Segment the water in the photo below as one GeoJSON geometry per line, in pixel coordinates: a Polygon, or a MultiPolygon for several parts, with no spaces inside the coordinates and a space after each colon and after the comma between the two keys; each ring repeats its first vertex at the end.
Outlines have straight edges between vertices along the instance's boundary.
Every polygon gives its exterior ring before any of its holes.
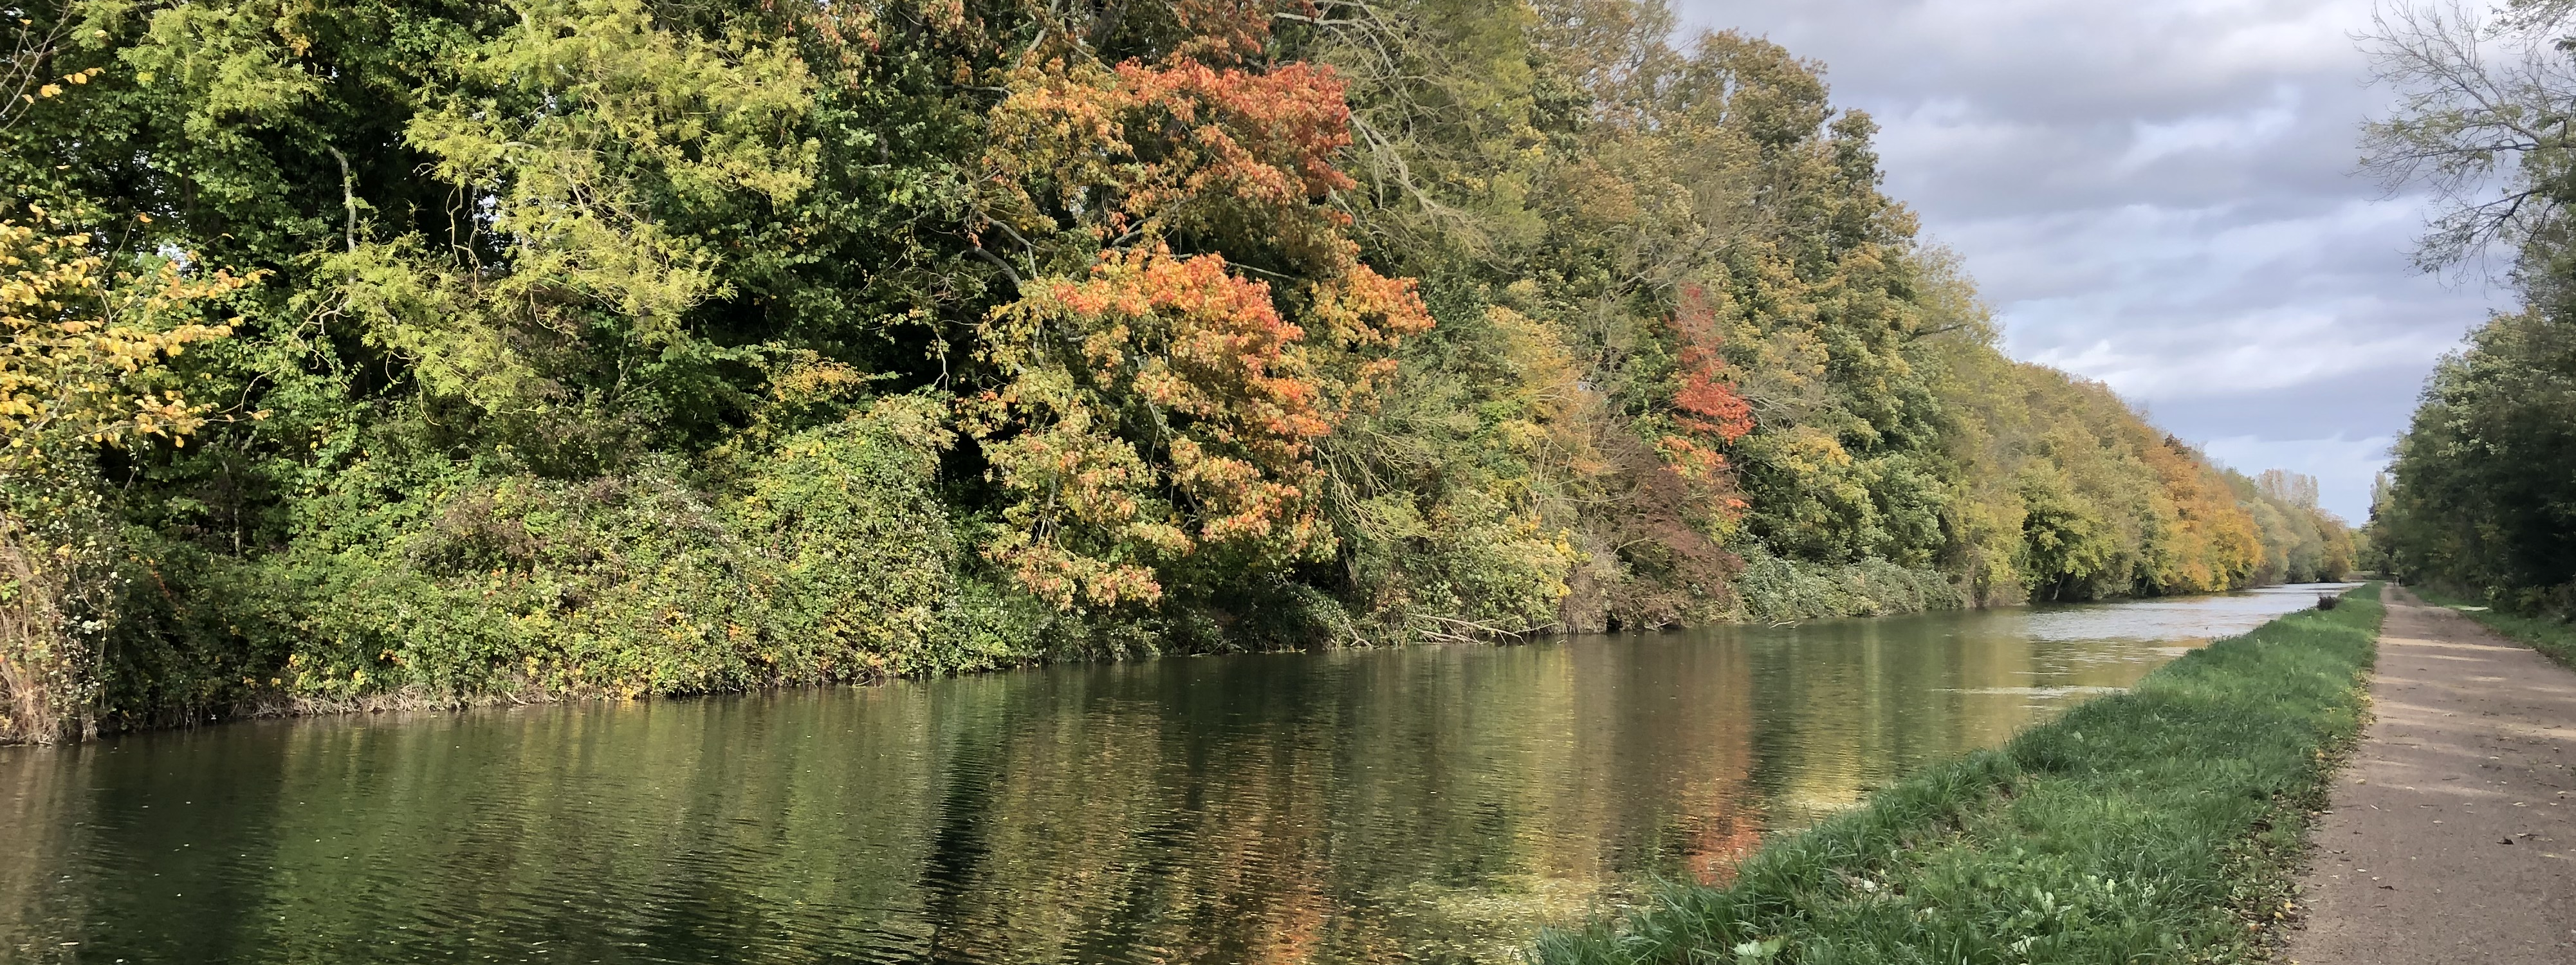
{"type": "Polygon", "coordinates": [[[129,737],[66,749],[0,748],[0,960],[101,962],[1327,962],[1508,960],[1539,927],[1615,904],[1648,875],[1718,877],[1764,835],[1840,809],[1913,768],[1982,745],[2095,693],[2125,686],[2187,648],[2314,602],[2313,590],[2293,589],[2186,600],[1919,616],[1481,647],[1178,659],[717,699],[538,707],[449,715],[258,722],[129,737]]]}

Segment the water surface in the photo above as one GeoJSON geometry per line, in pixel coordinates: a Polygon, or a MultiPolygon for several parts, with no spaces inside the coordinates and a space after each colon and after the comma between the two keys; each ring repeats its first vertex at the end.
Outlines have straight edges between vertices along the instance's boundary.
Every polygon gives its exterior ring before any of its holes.
{"type": "Polygon", "coordinates": [[[2007,738],[2015,729],[2097,693],[2123,687],[2188,648],[2314,602],[2312,588],[2180,600],[1914,616],[1524,644],[1175,659],[714,699],[552,706],[446,715],[259,722],[120,738],[67,749],[0,748],[0,960],[107,962],[1311,962],[1507,960],[1540,927],[1616,903],[1649,875],[1718,877],[1767,832],[1802,826],[1923,764],[2007,738]]]}

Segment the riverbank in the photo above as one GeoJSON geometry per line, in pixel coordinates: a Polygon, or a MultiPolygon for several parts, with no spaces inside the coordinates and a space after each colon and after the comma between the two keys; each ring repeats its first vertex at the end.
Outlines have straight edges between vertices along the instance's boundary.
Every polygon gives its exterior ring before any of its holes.
{"type": "Polygon", "coordinates": [[[2325,805],[2333,762],[2359,735],[2382,607],[2373,585],[2351,592],[2335,610],[2298,612],[2180,658],[2127,692],[2087,703],[1995,750],[1968,755],[1876,794],[1867,806],[1762,849],[1726,888],[1673,885],[1636,913],[1541,937],[1535,957],[1546,963],[1729,961],[2000,961],[2261,960],[2275,938],[2267,926],[2294,917],[2295,866],[2312,813],[2325,805]]]}
{"type": "MultiPolygon", "coordinates": [[[[726,607],[761,596],[715,579],[674,581],[655,590],[689,602],[657,611],[667,626],[640,628],[618,622],[639,609],[633,600],[601,605],[627,591],[601,584],[573,592],[563,583],[497,571],[456,587],[414,579],[366,585],[365,592],[327,598],[263,583],[240,595],[273,621],[253,631],[278,666],[225,680],[239,665],[195,666],[165,647],[130,655],[114,686],[87,685],[88,704],[53,718],[12,709],[14,704],[46,705],[44,685],[12,691],[10,645],[0,640],[0,746],[70,744],[107,736],[253,719],[393,713],[442,713],[490,707],[717,696],[887,682],[1151,657],[1461,643],[1513,643],[1558,635],[1542,631],[1494,636],[1422,635],[1394,644],[1359,635],[1293,643],[1253,633],[1172,638],[1153,620],[1125,624],[1053,613],[979,584],[961,585],[949,606],[900,646],[850,657],[809,640],[791,646],[743,629],[726,607]],[[279,614],[306,610],[334,614],[328,621],[283,619],[279,614]],[[550,609],[565,598],[589,601],[563,613],[550,609]]],[[[2022,604],[1976,605],[1937,574],[1872,561],[1841,567],[1809,566],[1755,554],[1736,606],[1705,621],[1657,627],[1650,633],[1737,626],[1780,626],[1827,619],[2009,609],[2022,604]]],[[[795,622],[867,623],[849,614],[816,618],[799,608],[795,622]]],[[[2148,594],[2093,602],[2138,602],[2196,596],[2148,594]]],[[[785,611],[760,603],[764,616],[744,620],[765,625],[785,611]]],[[[2271,584],[2226,592],[2278,589],[2271,584]]]]}

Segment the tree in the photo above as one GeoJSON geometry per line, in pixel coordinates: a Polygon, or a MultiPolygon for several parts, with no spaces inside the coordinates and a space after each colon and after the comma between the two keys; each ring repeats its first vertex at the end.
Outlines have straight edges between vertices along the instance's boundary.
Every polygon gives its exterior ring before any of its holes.
{"type": "Polygon", "coordinates": [[[2561,306],[2549,305],[2497,317],[2471,335],[2467,348],[2444,359],[2432,374],[2410,428],[2398,444],[2389,486],[2373,506],[2372,541],[2399,577],[2480,593],[2500,604],[2528,612],[2576,613],[2576,551],[2566,538],[2576,525],[2576,405],[2576,329],[2561,306]]]}
{"type": "Polygon", "coordinates": [[[93,728],[97,636],[113,622],[123,554],[95,463],[101,449],[143,449],[162,441],[178,447],[207,422],[212,404],[191,401],[167,363],[190,346],[229,336],[230,325],[202,321],[204,303],[225,297],[250,280],[221,271],[184,271],[174,262],[121,266],[92,250],[93,236],[59,232],[40,208],[26,222],[0,221],[0,405],[0,568],[0,741],[53,740],[93,728]]]}
{"type": "Polygon", "coordinates": [[[1270,18],[1226,19],[1183,4],[1184,35],[1157,60],[1099,64],[1069,40],[1041,41],[1006,78],[1013,92],[994,107],[979,228],[1019,241],[1019,300],[996,307],[978,337],[1002,384],[968,401],[968,422],[1005,493],[1004,528],[984,549],[1028,590],[1062,608],[1157,603],[1175,578],[1206,586],[1330,554],[1335,546],[1318,519],[1315,445],[1351,413],[1371,406],[1379,383],[1394,373],[1398,342],[1432,326],[1411,281],[1384,278],[1358,259],[1358,245],[1342,235],[1349,218],[1316,203],[1353,184],[1332,162],[1349,138],[1342,85],[1327,68],[1261,62],[1270,18]],[[1176,254],[1174,244],[1216,247],[1228,253],[1176,254]],[[1238,266],[1281,279],[1279,286],[1233,273],[1238,266]],[[1063,270],[1088,252],[1093,262],[1079,275],[1063,270]]]}
{"type": "Polygon", "coordinates": [[[2515,0],[2487,24],[2463,10],[2409,11],[2382,21],[2372,40],[2383,78],[2404,95],[2396,114],[2365,129],[2368,164],[2395,185],[2428,183],[2447,204],[2427,236],[2421,259],[2430,267],[2454,265],[2497,249],[2513,255],[2509,276],[2526,302],[2521,311],[2495,315],[2431,375],[2412,424],[2398,445],[2389,483],[2374,502],[2369,544],[2399,576],[2485,594],[2501,605],[2527,611],[2576,612],[2576,559],[2566,547],[2576,504],[2569,425],[2576,424],[2576,335],[2576,243],[2566,214],[2576,205],[2576,130],[2576,5],[2560,0],[2515,0]]]}
{"type": "MultiPolygon", "coordinates": [[[[97,623],[103,663],[53,665],[46,688],[113,728],[252,706],[344,707],[698,692],[972,670],[1065,656],[1354,644],[1891,612],[1974,603],[2194,591],[2242,583],[2309,518],[2248,495],[2103,388],[2003,357],[1971,282],[1882,188],[1872,120],[1834,105],[1819,65],[1738,33],[1681,34],[1659,0],[1179,0],[1047,5],[1008,0],[650,4],[636,0],[67,2],[25,7],[0,83],[0,186],[55,215],[29,264],[95,258],[106,306],[154,271],[176,300],[118,338],[131,372],[45,384],[111,386],[75,405],[24,382],[25,436],[80,485],[14,489],[78,495],[79,574],[135,576],[154,591],[80,597],[29,620],[97,623]]],[[[11,359],[51,359],[63,317],[28,315],[11,359]]]]}

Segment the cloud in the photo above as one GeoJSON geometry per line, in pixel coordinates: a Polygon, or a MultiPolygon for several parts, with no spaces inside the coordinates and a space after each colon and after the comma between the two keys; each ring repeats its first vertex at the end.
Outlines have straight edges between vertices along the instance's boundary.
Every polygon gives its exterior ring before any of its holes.
{"type": "Polygon", "coordinates": [[[2213,151],[2231,153],[2270,147],[2293,129],[2298,119],[2299,88],[2288,85],[2274,85],[2274,102],[2244,111],[2194,115],[2171,121],[2132,120],[2131,146],[2113,168],[2116,174],[2135,175],[2159,161],[2213,151]]]}
{"type": "Polygon", "coordinates": [[[2181,437],[2206,441],[2215,457],[2249,471],[2278,466],[2319,475],[2329,508],[2354,519],[2366,513],[2368,486],[2431,364],[2503,298],[2485,285],[2449,286],[2414,269],[2407,258],[2424,219],[2423,200],[2356,177],[2358,124],[2387,107],[2390,92],[2366,86],[2365,58],[2352,36],[2370,25],[2373,0],[2191,0],[2136,5],[2058,0],[1676,0],[1685,25],[1766,36],[1823,65],[1837,103],[1869,111],[1882,124],[1881,151],[1889,192],[1920,212],[1928,236],[1958,250],[2001,316],[2013,354],[2104,381],[2181,437]]]}

